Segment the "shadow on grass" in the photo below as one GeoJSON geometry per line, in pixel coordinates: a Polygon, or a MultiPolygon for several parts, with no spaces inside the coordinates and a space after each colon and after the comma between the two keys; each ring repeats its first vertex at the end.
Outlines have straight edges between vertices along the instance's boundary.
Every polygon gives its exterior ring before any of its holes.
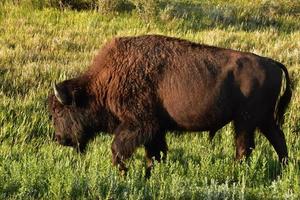
{"type": "MultiPolygon", "coordinates": [[[[249,175],[247,178],[254,182],[259,182],[263,179],[266,184],[270,183],[278,178],[282,174],[282,170],[284,170],[286,166],[282,166],[277,159],[272,159],[268,160],[264,165],[263,163],[263,159],[259,159],[257,164],[253,166],[251,163],[251,156],[250,158],[242,161],[233,161],[234,163],[233,167],[235,172],[232,174],[234,182],[237,182],[234,177],[240,177],[240,172],[246,170],[249,175]]],[[[191,162],[196,165],[201,166],[201,162],[211,162],[209,163],[205,163],[212,166],[219,163],[220,160],[225,159],[229,156],[221,153],[214,154],[211,159],[205,160],[201,159],[201,156],[197,156],[191,155],[182,148],[178,148],[170,150],[169,158],[170,162],[177,162],[181,165],[184,170],[184,174],[188,172],[189,164],[191,162]]],[[[224,179],[220,178],[221,182],[224,179]]]]}
{"type": "Polygon", "coordinates": [[[0,68],[0,78],[1,86],[0,84],[1,88],[5,83],[4,84],[5,78],[5,76],[9,73],[10,69],[4,68],[0,68]]]}
{"type": "Polygon", "coordinates": [[[178,148],[170,150],[169,156],[169,160],[172,162],[174,162],[178,161],[179,163],[185,167],[188,167],[188,162],[192,161],[195,164],[200,164],[201,161],[200,156],[195,156],[191,155],[188,153],[182,148],[178,148]]]}

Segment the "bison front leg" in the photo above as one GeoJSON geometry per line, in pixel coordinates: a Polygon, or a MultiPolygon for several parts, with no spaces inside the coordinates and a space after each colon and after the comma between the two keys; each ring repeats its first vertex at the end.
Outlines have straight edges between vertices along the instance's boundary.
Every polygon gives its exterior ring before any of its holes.
{"type": "Polygon", "coordinates": [[[145,147],[145,148],[146,166],[145,177],[148,178],[150,177],[152,168],[153,168],[154,164],[154,160],[158,161],[159,162],[166,159],[168,149],[165,136],[165,133],[162,133],[158,134],[149,142],[144,145],[145,147]],[[162,156],[161,154],[162,152],[162,156]]]}
{"type": "Polygon", "coordinates": [[[116,136],[113,141],[111,148],[112,152],[112,162],[114,166],[117,166],[122,175],[125,175],[127,171],[127,168],[125,162],[126,159],[130,158],[134,151],[134,149],[132,148],[125,147],[124,143],[126,143],[126,141],[122,140],[122,138],[116,136]]]}
{"type": "Polygon", "coordinates": [[[209,133],[209,138],[210,142],[212,142],[215,135],[217,131],[215,130],[210,130],[209,133]]]}
{"type": "Polygon", "coordinates": [[[155,137],[156,130],[157,130],[154,125],[150,122],[148,123],[122,123],[115,131],[115,137],[113,141],[111,149],[112,149],[112,159],[113,165],[118,166],[118,167],[122,174],[126,174],[127,170],[127,168],[125,162],[128,158],[130,158],[136,149],[138,147],[146,143],[151,140],[152,137],[155,137]]]}

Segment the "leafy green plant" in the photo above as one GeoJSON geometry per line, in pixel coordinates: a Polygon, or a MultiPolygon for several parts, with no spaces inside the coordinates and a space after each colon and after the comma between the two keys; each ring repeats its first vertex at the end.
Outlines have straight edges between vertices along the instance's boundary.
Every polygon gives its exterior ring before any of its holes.
{"type": "Polygon", "coordinates": [[[120,12],[128,11],[132,10],[134,6],[127,0],[98,0],[98,2],[97,3],[99,12],[106,14],[120,12]]]}
{"type": "Polygon", "coordinates": [[[135,6],[137,12],[142,19],[146,20],[146,21],[155,19],[158,15],[160,10],[160,1],[158,0],[131,0],[131,1],[135,6]]]}

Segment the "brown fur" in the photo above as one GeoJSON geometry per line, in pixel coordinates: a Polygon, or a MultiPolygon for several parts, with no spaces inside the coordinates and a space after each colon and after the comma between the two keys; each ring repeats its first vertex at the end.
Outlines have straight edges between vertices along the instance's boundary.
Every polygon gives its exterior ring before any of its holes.
{"type": "Polygon", "coordinates": [[[282,64],[267,58],[248,53],[198,44],[180,39],[156,35],[147,35],[145,36],[115,38],[104,46],[94,60],[90,68],[82,76],[59,83],[57,87],[63,103],[60,103],[54,95],[50,95],[49,100],[50,111],[53,118],[56,136],[61,144],[79,147],[79,150],[83,150],[88,141],[99,131],[114,133],[114,138],[112,146],[113,163],[119,166],[121,170],[127,170],[124,161],[129,158],[138,146],[144,145],[148,162],[148,175],[152,165],[152,158],[160,160],[160,152],[167,153],[167,145],[165,139],[166,131],[209,131],[212,139],[216,131],[231,121],[234,122],[236,137],[236,158],[239,159],[250,154],[254,146],[254,130],[258,127],[271,143],[275,149],[281,161],[287,158],[287,149],[283,134],[274,116],[276,101],[279,97],[283,72],[287,78],[286,90],[279,102],[280,108],[279,118],[283,117],[284,111],[290,101],[291,95],[290,85],[287,70],[282,64]]]}

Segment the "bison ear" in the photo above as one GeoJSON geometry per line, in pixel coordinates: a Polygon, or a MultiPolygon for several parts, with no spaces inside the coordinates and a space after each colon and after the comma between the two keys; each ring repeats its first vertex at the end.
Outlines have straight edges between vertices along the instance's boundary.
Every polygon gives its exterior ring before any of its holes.
{"type": "Polygon", "coordinates": [[[69,89],[62,84],[63,83],[58,84],[54,83],[53,86],[54,94],[57,99],[61,104],[66,105],[71,105],[72,101],[72,96],[70,95],[70,91],[67,90],[69,89]]]}
{"type": "Polygon", "coordinates": [[[84,107],[87,103],[87,98],[86,98],[87,96],[85,91],[80,88],[77,89],[72,91],[72,95],[71,93],[72,99],[72,105],[78,107],[84,107]]]}

